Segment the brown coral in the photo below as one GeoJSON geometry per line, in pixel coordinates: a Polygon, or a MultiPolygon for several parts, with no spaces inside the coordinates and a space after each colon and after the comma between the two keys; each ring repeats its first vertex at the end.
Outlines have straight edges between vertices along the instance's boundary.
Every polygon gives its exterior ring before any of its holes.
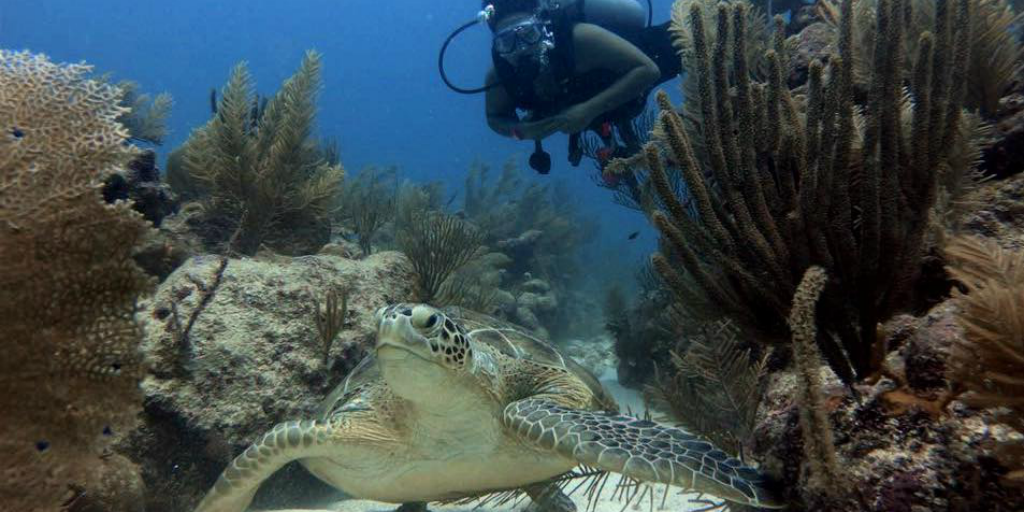
{"type": "Polygon", "coordinates": [[[1024,252],[1010,252],[993,243],[974,237],[962,237],[953,241],[946,250],[951,260],[950,273],[968,288],[968,293],[961,295],[961,310],[959,320],[965,332],[962,342],[955,344],[950,353],[951,378],[969,392],[962,398],[975,405],[985,407],[1002,406],[1014,408],[1024,414],[1024,311],[1024,252]]]}
{"type": "Polygon", "coordinates": [[[815,309],[829,278],[821,267],[812,267],[807,270],[794,295],[789,321],[793,337],[794,360],[798,377],[797,395],[806,466],[805,483],[810,495],[833,496],[843,493],[840,485],[841,477],[831,427],[823,396],[820,372],[821,362],[816,342],[817,333],[815,309]]]}
{"type": "Polygon", "coordinates": [[[652,260],[683,304],[732,317],[764,343],[784,343],[791,338],[786,320],[798,280],[812,264],[828,269],[832,284],[821,297],[826,306],[818,317],[819,344],[828,363],[847,384],[878,371],[883,351],[876,335],[877,324],[910,305],[942,176],[954,167],[952,150],[963,138],[961,107],[969,49],[969,0],[943,0],[936,18],[936,35],[922,35],[910,92],[915,102],[908,108],[899,75],[906,0],[881,0],[873,21],[884,36],[877,39],[866,115],[861,114],[853,88],[851,0],[844,1],[838,51],[827,67],[816,61],[811,64],[806,96],[802,98],[785,88],[781,73],[787,61],[783,30],[777,26],[774,49],[766,53],[769,70],[766,84],[754,82],[746,59],[747,19],[744,4],[719,5],[715,38],[707,38],[702,11],[695,7],[690,13],[699,95],[689,100],[699,104],[702,127],[696,144],[667,96],[659,93],[660,131],[646,151],[646,161],[661,208],[651,216],[662,237],[662,250],[652,260]],[[677,168],[686,183],[684,192],[673,186],[669,175],[677,168]]]}
{"type": "Polygon", "coordinates": [[[329,162],[312,138],[316,109],[315,99],[321,85],[320,75],[321,61],[319,53],[309,51],[299,69],[260,110],[259,96],[253,93],[253,83],[244,63],[236,66],[223,92],[215,117],[192,134],[184,147],[184,169],[189,177],[180,176],[175,180],[189,190],[191,178],[204,193],[202,203],[206,217],[202,232],[207,243],[250,256],[265,245],[278,252],[292,255],[313,254],[328,242],[330,235],[330,215],[334,208],[338,186],[344,174],[342,167],[329,162]]]}
{"type": "Polygon", "coordinates": [[[91,68],[83,64],[57,65],[40,55],[0,50],[0,229],[0,313],[3,356],[0,360],[0,393],[4,420],[0,429],[0,472],[0,508],[7,510],[57,510],[72,484],[88,483],[106,442],[132,422],[140,402],[138,385],[143,369],[137,348],[138,334],[133,316],[136,298],[152,285],[131,259],[132,248],[146,231],[146,222],[125,203],[104,204],[99,188],[103,177],[128,161],[135,151],[124,143],[129,133],[115,120],[126,111],[118,105],[122,92],[116,87],[86,78],[91,68]]]}

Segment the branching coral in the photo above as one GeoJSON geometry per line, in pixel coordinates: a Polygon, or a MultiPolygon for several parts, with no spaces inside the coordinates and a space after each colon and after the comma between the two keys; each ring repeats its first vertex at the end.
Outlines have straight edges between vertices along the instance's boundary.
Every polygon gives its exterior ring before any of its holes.
{"type": "Polygon", "coordinates": [[[313,296],[314,318],[319,338],[319,349],[322,355],[322,362],[325,367],[329,364],[330,351],[338,334],[345,326],[348,314],[348,305],[349,293],[347,289],[339,291],[331,288],[325,294],[325,303],[321,304],[320,300],[313,296]]]}
{"type": "Polygon", "coordinates": [[[338,186],[344,174],[342,167],[325,162],[312,136],[316,95],[320,86],[320,55],[309,51],[298,70],[267,103],[261,114],[253,116],[254,105],[260,105],[252,90],[252,82],[244,64],[236,66],[225,88],[214,118],[193,133],[185,146],[184,162],[188,175],[199,183],[206,195],[202,199],[208,222],[204,238],[216,245],[226,245],[227,250],[252,255],[264,244],[280,252],[291,254],[313,253],[330,238],[330,219],[338,186]]]}
{"type": "MultiPolygon", "coordinates": [[[[1024,77],[1024,46],[1014,33],[1013,27],[1021,21],[1021,15],[1015,13],[1008,0],[974,0],[971,4],[972,14],[969,40],[970,52],[974,57],[967,63],[965,105],[971,109],[977,109],[988,119],[997,113],[1000,98],[1024,77]]],[[[878,0],[857,1],[854,7],[853,55],[855,84],[866,87],[870,79],[877,32],[873,20],[878,0]]],[[[897,64],[903,77],[909,79],[914,69],[914,57],[918,52],[918,42],[922,33],[934,31],[936,7],[935,0],[906,0],[904,20],[906,33],[901,50],[902,61],[897,64]]],[[[838,8],[829,0],[823,0],[819,7],[826,20],[838,27],[838,8]]]]}
{"type": "Polygon", "coordinates": [[[851,65],[852,1],[844,1],[839,50],[827,70],[818,61],[811,64],[807,96],[801,103],[783,86],[784,38],[777,34],[774,49],[767,52],[768,83],[752,83],[745,55],[747,11],[743,5],[718,7],[717,42],[707,39],[699,7],[691,10],[702,130],[700,136],[707,160],[698,157],[682,120],[664,94],[659,94],[661,141],[645,148],[646,161],[662,207],[651,218],[662,235],[662,249],[652,261],[682,301],[726,313],[767,343],[788,341],[788,309],[799,278],[813,264],[826,268],[834,280],[822,299],[827,306],[818,317],[819,342],[828,363],[846,383],[868,375],[878,369],[884,351],[876,338],[876,325],[905,305],[917,273],[940,176],[950,168],[949,150],[961,138],[961,103],[969,54],[970,0],[959,0],[957,7],[941,1],[935,34],[923,34],[910,91],[914,103],[904,110],[899,70],[905,0],[882,0],[877,13],[878,37],[866,115],[862,119],[854,102],[851,65]],[[666,147],[685,180],[688,197],[682,197],[670,184],[659,147],[666,147]]]}
{"type": "MultiPolygon", "coordinates": [[[[965,334],[951,347],[949,359],[950,376],[960,400],[978,407],[1005,407],[1004,421],[1015,428],[1019,435],[1024,435],[1024,252],[1011,253],[997,244],[974,237],[959,237],[947,247],[951,274],[967,288],[967,293],[959,295],[960,309],[958,318],[965,334]]],[[[1019,440],[996,447],[997,456],[1011,470],[1004,478],[1008,484],[1024,488],[1024,442],[1019,440]]]]}
{"type": "Polygon", "coordinates": [[[454,298],[444,296],[443,291],[445,284],[453,273],[477,257],[483,241],[483,235],[478,229],[454,216],[441,213],[431,213],[414,220],[409,226],[398,233],[398,244],[403,253],[409,258],[416,273],[422,301],[442,305],[442,302],[453,302],[454,298]]]}
{"type": "Polygon", "coordinates": [[[658,409],[669,412],[669,419],[711,440],[718,446],[731,453],[742,453],[744,443],[749,440],[754,428],[758,406],[763,394],[763,378],[767,369],[768,353],[759,358],[752,357],[750,350],[739,338],[737,329],[728,320],[705,324],[689,341],[689,345],[683,354],[672,352],[673,368],[661,369],[654,383],[645,389],[645,398],[658,409]]]}
{"type": "Polygon", "coordinates": [[[118,118],[118,122],[127,128],[130,140],[158,145],[162,144],[167,134],[166,120],[173,105],[173,100],[169,93],[161,93],[154,97],[139,92],[139,84],[132,81],[121,81],[116,85],[124,92],[121,103],[130,110],[118,118]]]}
{"type": "Polygon", "coordinates": [[[596,223],[578,214],[576,206],[570,199],[572,195],[561,183],[545,185],[523,183],[518,177],[520,170],[511,159],[503,167],[501,176],[492,182],[488,177],[489,169],[483,165],[476,165],[470,169],[466,179],[466,198],[464,210],[469,221],[481,228],[488,246],[505,251],[513,260],[510,271],[517,274],[528,272],[534,277],[543,278],[558,287],[561,278],[575,274],[578,249],[593,238],[596,231],[596,223]],[[519,244],[517,240],[530,239],[529,244],[519,244]]]}
{"type": "Polygon", "coordinates": [[[0,451],[4,460],[0,472],[0,508],[7,510],[59,510],[71,484],[89,484],[112,435],[123,431],[133,422],[141,402],[138,385],[143,373],[138,332],[134,317],[136,299],[153,285],[133,263],[131,250],[147,231],[147,223],[126,203],[104,204],[99,187],[103,180],[137,153],[125,143],[129,132],[115,120],[126,113],[119,88],[87,78],[92,68],[83,64],[55,65],[44,56],[0,50],[0,229],[0,331],[3,355],[0,359],[0,393],[5,420],[0,425],[0,451]]]}
{"type": "Polygon", "coordinates": [[[369,167],[362,170],[354,179],[350,179],[341,187],[339,217],[342,221],[350,225],[358,238],[360,247],[364,255],[371,254],[373,238],[377,233],[395,214],[395,207],[397,195],[396,168],[383,169],[375,167],[369,167]]]}
{"type": "Polygon", "coordinates": [[[987,243],[975,237],[962,237],[954,240],[947,248],[951,274],[967,288],[968,292],[960,297],[961,308],[959,318],[964,330],[964,338],[952,348],[950,356],[951,379],[968,392],[960,398],[974,405],[984,407],[1012,407],[1024,415],[1024,316],[1024,252],[1010,252],[991,242],[987,243]]]}

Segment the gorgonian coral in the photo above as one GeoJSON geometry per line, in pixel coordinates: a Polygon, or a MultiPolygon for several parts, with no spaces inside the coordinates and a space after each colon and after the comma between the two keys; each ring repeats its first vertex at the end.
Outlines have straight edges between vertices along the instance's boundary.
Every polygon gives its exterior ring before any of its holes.
{"type": "Polygon", "coordinates": [[[142,400],[137,386],[143,372],[138,347],[139,335],[134,319],[135,301],[151,284],[130,257],[134,246],[147,229],[147,224],[127,203],[105,204],[99,189],[104,177],[126,163],[135,151],[124,143],[129,133],[116,120],[127,111],[119,105],[122,93],[117,87],[87,78],[92,68],[83,64],[59,65],[38,54],[0,50],[0,223],[0,351],[0,406],[5,414],[0,426],[0,508],[7,510],[57,510],[69,491],[69,484],[88,484],[108,440],[131,423],[142,400]]]}

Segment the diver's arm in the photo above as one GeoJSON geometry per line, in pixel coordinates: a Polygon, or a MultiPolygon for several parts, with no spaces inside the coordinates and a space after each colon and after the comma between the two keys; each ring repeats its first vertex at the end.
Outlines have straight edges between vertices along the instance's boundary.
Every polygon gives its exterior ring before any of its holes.
{"type": "MultiPolygon", "coordinates": [[[[501,85],[487,90],[485,96],[485,107],[488,126],[495,132],[504,136],[513,137],[513,131],[520,122],[519,117],[516,112],[515,102],[501,85]]],[[[484,83],[490,84],[499,81],[496,73],[492,68],[487,75],[484,83]]]]}
{"type": "Polygon", "coordinates": [[[655,84],[660,75],[659,67],[636,46],[619,36],[599,26],[586,23],[575,24],[573,33],[577,74],[599,69],[615,72],[620,78],[603,91],[577,106],[584,109],[591,119],[610,111],[639,96],[655,84]]]}

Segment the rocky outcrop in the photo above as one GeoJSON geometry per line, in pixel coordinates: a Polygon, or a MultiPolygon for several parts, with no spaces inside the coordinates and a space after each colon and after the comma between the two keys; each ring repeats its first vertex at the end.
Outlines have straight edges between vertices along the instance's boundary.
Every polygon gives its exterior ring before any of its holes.
{"type": "Polygon", "coordinates": [[[809,24],[798,33],[791,36],[786,40],[791,52],[791,58],[789,68],[789,73],[787,78],[788,86],[793,89],[803,86],[808,80],[810,63],[816,60],[826,64],[831,56],[836,50],[835,46],[837,38],[834,28],[823,22],[818,21],[809,24]]]}
{"type": "Polygon", "coordinates": [[[1004,178],[1024,171],[1024,94],[1018,92],[1003,97],[1000,101],[996,119],[991,120],[993,131],[993,143],[984,149],[980,169],[984,174],[1004,178]]]}
{"type": "MultiPolygon", "coordinates": [[[[387,251],[359,261],[328,255],[227,260],[214,256],[193,257],[168,277],[153,297],[140,305],[146,352],[152,373],[144,380],[145,410],[140,427],[121,442],[121,452],[142,467],[146,490],[146,510],[190,510],[233,456],[279,421],[314,416],[320,400],[338,383],[371,346],[375,334],[374,311],[387,303],[409,299],[413,295],[411,269],[401,254],[387,251]],[[348,317],[324,364],[314,318],[314,295],[321,299],[329,288],[348,291],[348,317]]],[[[293,496],[325,491],[300,469],[279,474],[262,490],[256,504],[288,486],[301,486],[284,493],[293,496]]]]}
{"type": "MultiPolygon", "coordinates": [[[[987,184],[972,193],[966,200],[970,205],[976,205],[977,209],[967,214],[961,223],[965,231],[995,240],[1005,247],[1011,249],[1024,249],[1024,174],[1018,174],[1008,179],[987,184]]],[[[1016,152],[1024,153],[1024,145],[1017,147],[1016,152]]]]}
{"type": "Polygon", "coordinates": [[[814,505],[789,510],[850,510],[905,512],[940,510],[959,511],[1024,511],[1024,494],[999,483],[1009,469],[1000,464],[994,452],[997,444],[1022,435],[1001,422],[989,411],[970,408],[956,401],[942,408],[942,399],[948,386],[944,376],[947,350],[954,338],[961,335],[954,317],[956,305],[947,301],[922,318],[900,317],[887,325],[888,340],[896,349],[887,360],[890,375],[873,384],[857,385],[857,397],[842,386],[827,368],[822,367],[827,407],[834,436],[843,481],[835,483],[845,491],[841,502],[821,502],[817,496],[807,496],[799,484],[803,453],[795,394],[796,376],[785,371],[773,374],[761,412],[761,420],[753,437],[752,455],[766,472],[781,479],[796,504],[802,502],[814,505]]]}

